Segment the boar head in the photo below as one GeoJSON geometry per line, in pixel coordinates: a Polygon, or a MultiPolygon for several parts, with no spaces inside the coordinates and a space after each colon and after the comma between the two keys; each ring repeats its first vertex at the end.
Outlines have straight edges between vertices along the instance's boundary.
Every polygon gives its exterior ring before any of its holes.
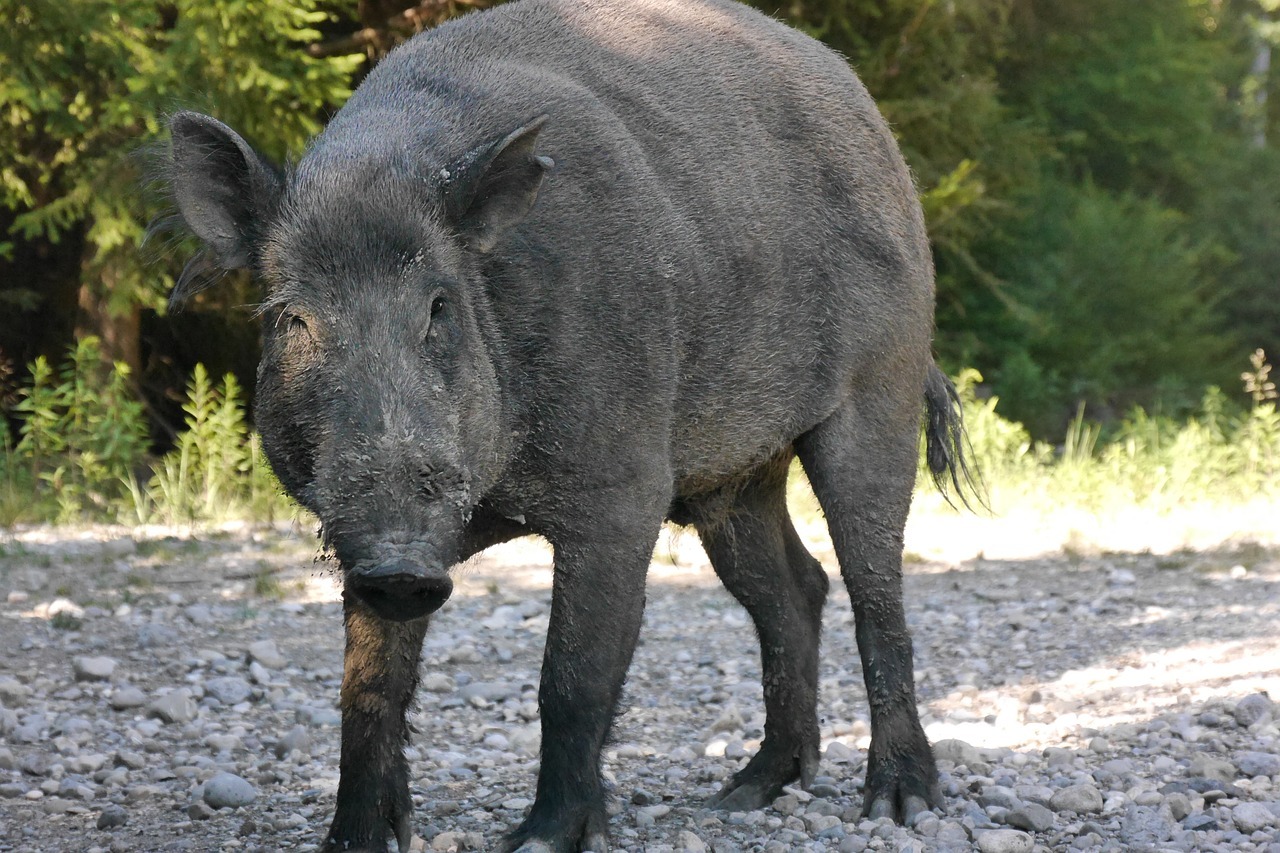
{"type": "Polygon", "coordinates": [[[483,259],[530,211],[551,161],[533,153],[542,117],[495,138],[479,140],[450,162],[434,163],[421,144],[399,145],[379,134],[375,123],[328,141],[323,135],[295,168],[275,168],[229,127],[205,115],[183,112],[172,117],[171,186],[180,217],[206,248],[184,275],[170,299],[174,307],[209,282],[204,272],[250,268],[263,283],[263,344],[254,414],[268,459],[287,491],[320,518],[324,539],[341,563],[346,587],[384,617],[403,621],[430,613],[453,591],[448,569],[462,557],[461,542],[473,507],[499,475],[511,452],[511,427],[494,355],[501,350],[481,274],[483,259]]]}

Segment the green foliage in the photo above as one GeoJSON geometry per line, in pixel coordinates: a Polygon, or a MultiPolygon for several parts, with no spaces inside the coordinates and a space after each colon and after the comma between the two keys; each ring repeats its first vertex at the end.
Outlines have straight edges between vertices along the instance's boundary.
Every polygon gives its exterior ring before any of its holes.
{"type": "Polygon", "coordinates": [[[92,337],[83,340],[57,370],[42,358],[31,365],[31,382],[19,389],[12,413],[19,419],[21,440],[14,444],[6,437],[0,448],[0,527],[22,522],[103,520],[177,524],[214,522],[234,518],[265,520],[292,516],[296,511],[269,470],[256,435],[247,428],[239,385],[230,373],[215,387],[202,365],[194,370],[185,407],[187,429],[179,435],[174,449],[152,465],[148,457],[144,413],[129,387],[127,367],[102,363],[98,342],[92,337]]]}
{"type": "MultiPolygon", "coordinates": [[[[976,394],[981,378],[975,371],[965,371],[957,380],[974,463],[989,490],[994,511],[999,514],[1015,507],[1049,512],[1072,508],[1103,511],[1124,507],[1139,507],[1164,512],[1176,507],[1208,503],[1230,505],[1280,498],[1280,414],[1273,399],[1252,398],[1249,406],[1229,399],[1217,387],[1207,390],[1194,413],[1183,419],[1152,415],[1137,407],[1106,435],[1099,425],[1088,421],[1082,408],[1069,426],[1064,443],[1057,448],[1032,440],[1023,427],[999,414],[1000,398],[979,399],[976,394]]],[[[933,490],[921,460],[921,490],[933,490]]],[[[1249,375],[1256,377],[1264,364],[1258,363],[1249,375]]]]}
{"type": "Polygon", "coordinates": [[[346,97],[351,73],[361,58],[311,59],[300,46],[319,37],[315,25],[327,18],[316,0],[185,0],[163,5],[145,0],[67,4],[42,0],[0,1],[0,125],[0,207],[14,212],[12,234],[19,239],[57,242],[72,229],[87,226],[81,282],[105,296],[109,310],[120,314],[138,305],[160,306],[165,276],[144,272],[137,251],[148,215],[139,198],[134,152],[160,135],[165,114],[183,106],[203,108],[237,124],[275,157],[297,149],[320,125],[321,115],[346,97]]]}
{"type": "Polygon", "coordinates": [[[1048,130],[1068,169],[1078,178],[1087,178],[1107,189],[1182,198],[1198,184],[1200,167],[1214,156],[1213,145],[1222,143],[1216,127],[1224,103],[1218,80],[1230,61],[1230,45],[1215,37],[1209,24],[1218,0],[1127,0],[1123,4],[1102,0],[1028,0],[1018,7],[1016,48],[1002,65],[1000,82],[1006,98],[1024,114],[1035,116],[1048,130]]]}
{"type": "Polygon", "coordinates": [[[289,513],[288,504],[266,465],[255,436],[247,429],[239,386],[233,374],[227,374],[220,385],[214,387],[203,365],[197,365],[188,388],[188,398],[184,406],[186,430],[179,436],[175,448],[154,466],[154,473],[144,492],[135,485],[132,491],[135,514],[140,521],[161,521],[168,524],[223,520],[246,515],[264,520],[289,513]]]}
{"type": "Polygon", "coordinates": [[[33,487],[37,498],[33,509],[50,500],[55,503],[59,520],[72,520],[87,508],[105,512],[122,496],[122,485],[142,456],[146,443],[146,425],[141,404],[134,399],[128,386],[128,368],[122,364],[104,365],[98,341],[93,336],[82,339],[60,370],[55,370],[41,357],[31,367],[32,383],[20,392],[20,399],[13,408],[23,420],[18,444],[6,457],[5,467],[9,488],[16,488],[19,481],[18,466],[24,469],[21,482],[33,487]]]}
{"type": "Polygon", "coordinates": [[[996,392],[1008,402],[1008,414],[1039,435],[1058,435],[1079,403],[1087,401],[1095,411],[1122,412],[1135,404],[1190,409],[1200,388],[1231,378],[1230,353],[1239,349],[1221,329],[1215,284],[1201,272],[1211,253],[1188,234],[1184,216],[1150,200],[1126,194],[1116,195],[1095,186],[1058,183],[1038,197],[1024,219],[1010,228],[997,268],[1019,312],[1005,322],[1004,337],[993,336],[985,342],[997,366],[992,372],[996,392]]]}
{"type": "Polygon", "coordinates": [[[1009,110],[1001,97],[998,75],[1016,32],[1010,19],[1016,0],[752,0],[756,6],[817,37],[847,57],[889,121],[918,182],[938,268],[938,291],[944,314],[960,315],[960,291],[975,287],[1003,298],[1000,282],[973,253],[974,243],[1008,214],[1011,200],[1053,154],[1042,128],[1009,110]]]}
{"type": "MultiPolygon", "coordinates": [[[[886,115],[917,178],[933,244],[938,286],[938,356],[951,370],[972,364],[989,377],[1006,414],[1039,438],[1061,443],[1081,401],[1089,417],[1113,424],[1134,404],[1170,416],[1191,412],[1204,385],[1232,382],[1234,353],[1243,347],[1280,351],[1280,241],[1275,239],[1280,203],[1280,77],[1259,61],[1280,44],[1280,0],[750,0],[754,5],[823,40],[850,60],[886,115]]],[[[144,269],[138,245],[148,210],[136,188],[138,147],[162,145],[164,115],[191,107],[218,115],[277,160],[297,151],[347,95],[363,56],[313,58],[304,48],[334,31],[352,27],[372,7],[329,0],[193,0],[58,4],[45,0],[0,0],[0,230],[0,315],[47,318],[51,328],[71,328],[78,301],[40,277],[78,270],[81,314],[104,326],[143,307],[161,309],[174,267],[144,269]],[[25,275],[25,260],[52,252],[72,256],[45,273],[25,275]]],[[[199,298],[202,308],[227,311],[253,298],[244,278],[199,298]]],[[[175,457],[168,487],[184,493],[194,476],[175,457]]],[[[23,353],[50,352],[49,331],[23,341],[23,353]]],[[[24,466],[0,471],[12,483],[51,472],[24,466]]],[[[149,513],[153,481],[134,483],[139,506],[149,513]]],[[[112,355],[134,356],[115,334],[103,334],[112,355]]],[[[37,413],[30,421],[42,442],[54,440],[37,413]]],[[[42,394],[62,380],[47,375],[32,387],[42,394]]],[[[24,512],[0,501],[0,519],[24,512]]],[[[463,7],[446,3],[437,10],[440,20],[463,7]]],[[[184,360],[218,360],[203,351],[184,360]]]]}

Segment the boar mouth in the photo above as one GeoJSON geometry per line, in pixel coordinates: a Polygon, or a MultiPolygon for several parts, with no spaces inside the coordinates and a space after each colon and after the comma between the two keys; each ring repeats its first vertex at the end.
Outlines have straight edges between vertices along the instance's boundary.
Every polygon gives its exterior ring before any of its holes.
{"type": "Polygon", "coordinates": [[[346,580],[346,587],[379,616],[393,621],[402,622],[428,615],[441,607],[450,597],[453,587],[452,581],[442,568],[430,568],[419,563],[401,559],[383,563],[360,566],[350,570],[346,580]]]}

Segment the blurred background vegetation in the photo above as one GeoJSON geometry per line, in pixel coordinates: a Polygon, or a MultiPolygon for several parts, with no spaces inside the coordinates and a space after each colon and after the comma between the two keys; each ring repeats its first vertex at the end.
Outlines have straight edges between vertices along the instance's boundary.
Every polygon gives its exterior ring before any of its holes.
{"type": "MultiPolygon", "coordinates": [[[[1278,429],[1259,350],[1280,352],[1280,73],[1270,69],[1280,34],[1280,0],[754,0],[754,5],[816,36],[849,58],[888,117],[916,176],[928,219],[938,272],[938,357],[947,371],[964,377],[980,457],[989,472],[1062,469],[1074,458],[1121,470],[1123,456],[1142,461],[1133,489],[1153,488],[1160,470],[1192,489],[1209,486],[1177,468],[1189,434],[1222,457],[1218,479],[1239,468],[1258,489],[1276,490],[1278,429]],[[1253,393],[1242,392],[1241,371],[1253,376],[1253,393]]],[[[0,1],[0,332],[0,450],[0,521],[111,516],[138,521],[271,512],[273,490],[243,415],[257,357],[254,285],[242,277],[204,293],[180,316],[164,316],[164,299],[189,251],[180,246],[141,247],[146,226],[158,211],[139,181],[163,136],[164,116],[179,108],[197,108],[226,120],[276,159],[297,155],[378,58],[413,32],[500,0],[207,0],[0,1]]]]}

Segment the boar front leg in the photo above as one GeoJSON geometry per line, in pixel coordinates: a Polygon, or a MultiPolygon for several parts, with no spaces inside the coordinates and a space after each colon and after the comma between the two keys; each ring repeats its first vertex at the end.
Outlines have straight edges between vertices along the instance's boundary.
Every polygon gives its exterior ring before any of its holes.
{"type": "Polygon", "coordinates": [[[619,518],[603,512],[591,536],[553,537],[555,552],[552,606],[543,662],[539,699],[542,728],[541,764],[534,803],[524,822],[497,848],[508,853],[575,853],[588,850],[598,853],[608,852],[606,812],[599,757],[615,714],[625,677],[633,655],[642,619],[647,568],[669,498],[666,493],[619,518]]]}
{"type": "Polygon", "coordinates": [[[339,783],[335,816],[321,852],[386,853],[393,837],[401,851],[408,851],[411,839],[412,802],[409,791],[407,762],[403,751],[409,736],[406,712],[417,687],[420,654],[429,616],[398,623],[380,618],[350,593],[343,593],[345,635],[344,678],[341,689],[342,729],[339,783]]]}

